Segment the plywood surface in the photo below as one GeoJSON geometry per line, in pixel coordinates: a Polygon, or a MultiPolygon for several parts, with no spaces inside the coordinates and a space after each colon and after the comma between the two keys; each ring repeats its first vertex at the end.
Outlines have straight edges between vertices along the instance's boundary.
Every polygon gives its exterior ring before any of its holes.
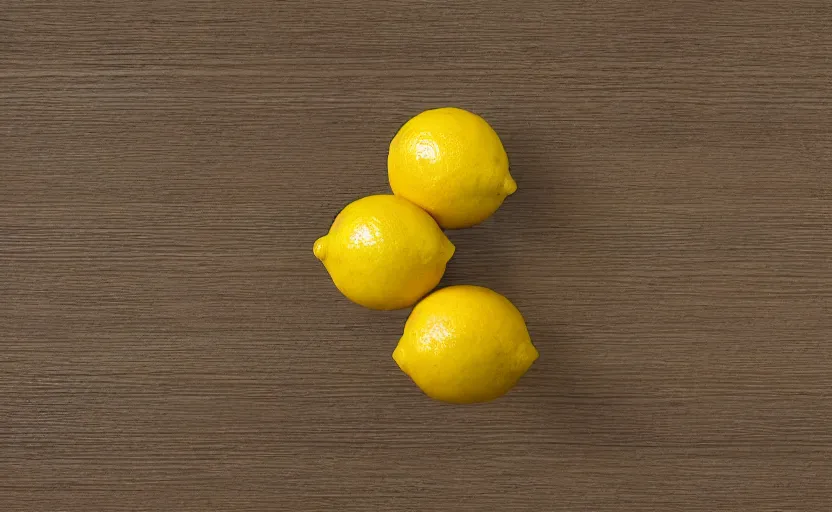
{"type": "Polygon", "coordinates": [[[832,8],[828,1],[527,1],[258,1],[54,2],[0,1],[0,510],[7,511],[597,511],[822,511],[832,507],[832,8]],[[310,250],[342,205],[365,194],[386,191],[386,144],[409,115],[444,104],[466,107],[486,117],[503,138],[519,188],[492,219],[474,229],[449,233],[458,249],[442,284],[484,284],[510,297],[524,314],[541,357],[515,391],[494,403],[468,407],[440,405],[422,396],[389,358],[408,312],[378,313],[343,300],[310,250]]]}

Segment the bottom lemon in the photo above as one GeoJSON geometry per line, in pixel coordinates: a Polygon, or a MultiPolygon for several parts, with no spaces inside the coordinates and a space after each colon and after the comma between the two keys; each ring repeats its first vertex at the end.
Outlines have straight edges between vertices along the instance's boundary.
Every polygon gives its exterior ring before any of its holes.
{"type": "Polygon", "coordinates": [[[507,298],[487,288],[464,285],[444,288],[431,294],[416,305],[406,323],[403,335],[393,353],[393,359],[424,393],[434,399],[455,403],[471,403],[492,400],[508,392],[539,356],[531,341],[522,315],[507,298]]]}

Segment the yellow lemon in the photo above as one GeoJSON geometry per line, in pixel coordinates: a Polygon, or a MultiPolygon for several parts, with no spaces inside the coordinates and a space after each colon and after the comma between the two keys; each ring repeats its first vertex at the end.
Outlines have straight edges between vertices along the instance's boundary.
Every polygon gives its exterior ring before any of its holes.
{"type": "Polygon", "coordinates": [[[498,136],[489,124],[480,116],[459,108],[442,108],[423,112],[407,122],[391,141],[388,157],[388,178],[394,194],[409,200],[429,212],[443,228],[452,229],[469,227],[485,220],[497,210],[507,196],[515,192],[517,185],[510,175],[508,157],[498,136]]]}
{"type": "Polygon", "coordinates": [[[345,207],[336,217],[328,233],[314,243],[313,253],[325,266],[337,288],[352,301],[371,309],[390,310],[411,306],[438,284],[454,251],[454,247],[431,216],[407,200],[390,195],[374,195],[357,200],[345,207]]]}
{"type": "Polygon", "coordinates": [[[496,398],[510,390],[538,357],[538,353],[531,341],[522,315],[507,298],[487,288],[466,285],[449,287],[437,291],[422,300],[413,310],[406,323],[403,335],[393,353],[393,358],[402,370],[430,397],[447,402],[460,403],[482,402],[496,398]]]}

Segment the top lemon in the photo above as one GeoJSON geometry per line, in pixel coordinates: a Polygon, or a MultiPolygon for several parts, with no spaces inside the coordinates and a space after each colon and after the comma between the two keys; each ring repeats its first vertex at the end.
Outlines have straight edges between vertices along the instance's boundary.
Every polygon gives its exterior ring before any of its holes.
{"type": "Polygon", "coordinates": [[[452,229],[468,227],[484,221],[498,209],[507,195],[513,194],[517,187],[509,172],[508,157],[497,134],[483,118],[468,111],[456,108],[441,108],[423,112],[407,122],[391,141],[388,157],[388,178],[394,194],[409,200],[428,211],[443,228],[452,229]]]}
{"type": "Polygon", "coordinates": [[[398,309],[410,306],[436,286],[444,273],[446,264],[454,252],[454,247],[431,216],[407,200],[390,195],[374,195],[357,200],[345,207],[336,217],[328,233],[315,242],[313,252],[326,268],[337,288],[349,299],[368,308],[384,310],[398,309]]]}

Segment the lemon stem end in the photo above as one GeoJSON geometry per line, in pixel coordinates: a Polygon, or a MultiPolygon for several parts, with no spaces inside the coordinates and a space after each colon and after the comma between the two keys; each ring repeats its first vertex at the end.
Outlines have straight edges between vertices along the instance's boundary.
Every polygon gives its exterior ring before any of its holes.
{"type": "Polygon", "coordinates": [[[508,195],[512,195],[517,189],[517,184],[511,176],[507,176],[504,181],[503,186],[504,192],[508,195]]]}

